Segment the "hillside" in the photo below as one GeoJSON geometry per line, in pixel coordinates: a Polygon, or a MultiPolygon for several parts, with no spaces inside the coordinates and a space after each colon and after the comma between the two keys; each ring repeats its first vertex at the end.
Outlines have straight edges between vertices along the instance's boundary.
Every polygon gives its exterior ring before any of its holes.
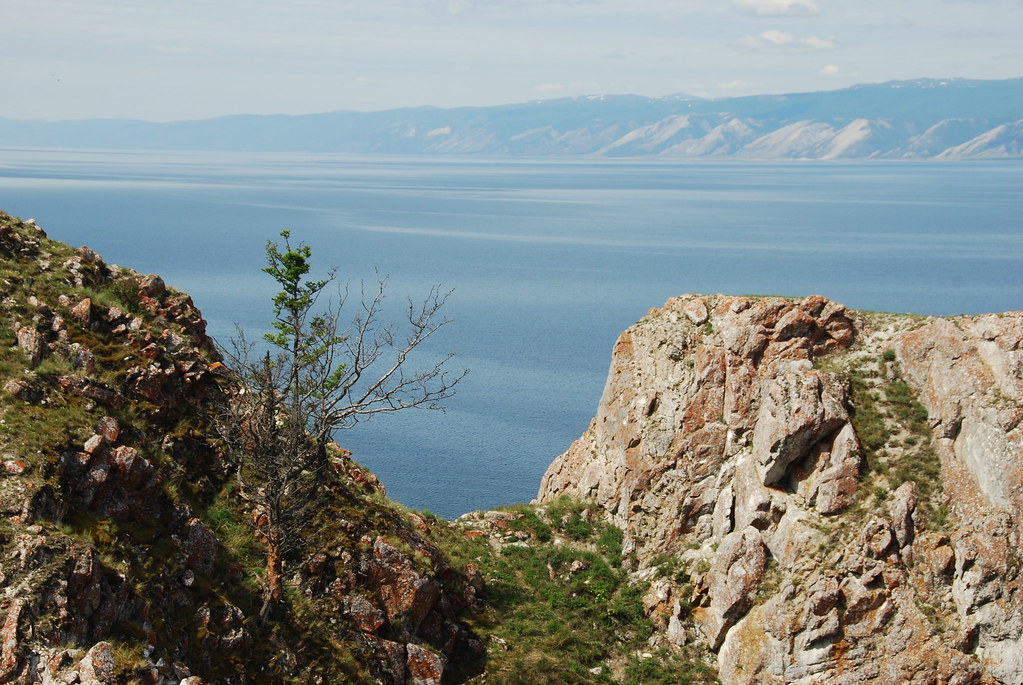
{"type": "Polygon", "coordinates": [[[857,86],[835,91],[711,99],[680,95],[652,99],[633,95],[588,96],[490,107],[437,108],[425,107],[373,112],[337,112],[297,116],[236,115],[205,120],[158,123],[130,120],[44,121],[0,119],[0,146],[176,150],[295,151],[383,154],[656,156],[671,158],[814,159],[965,159],[1019,157],[1023,111],[1023,79],[984,81],[964,79],[923,79],[857,86]]]}

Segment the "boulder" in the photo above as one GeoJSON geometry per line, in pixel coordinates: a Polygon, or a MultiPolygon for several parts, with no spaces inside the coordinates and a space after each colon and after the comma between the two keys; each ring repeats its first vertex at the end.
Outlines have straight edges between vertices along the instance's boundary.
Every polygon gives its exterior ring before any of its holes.
{"type": "Polygon", "coordinates": [[[845,394],[843,386],[832,377],[815,371],[803,373],[787,373],[766,380],[762,387],[759,410],[753,436],[753,448],[762,482],[768,486],[777,484],[786,477],[790,465],[808,456],[812,448],[825,441],[831,444],[837,431],[845,425],[849,417],[844,407],[845,394]]]}
{"type": "Polygon", "coordinates": [[[406,645],[407,659],[407,684],[412,685],[440,685],[442,680],[445,666],[445,658],[441,655],[430,651],[418,645],[410,643],[406,645]]]}

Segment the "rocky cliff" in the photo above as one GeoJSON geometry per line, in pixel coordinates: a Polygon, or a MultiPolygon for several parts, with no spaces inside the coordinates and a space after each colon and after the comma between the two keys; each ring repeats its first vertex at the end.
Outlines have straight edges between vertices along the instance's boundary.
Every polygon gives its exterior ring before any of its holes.
{"type": "Polygon", "coordinates": [[[721,680],[731,683],[1023,683],[1023,583],[1020,533],[1023,511],[1023,312],[943,319],[855,312],[821,297],[790,299],[685,295],[653,311],[619,337],[598,412],[586,433],[552,464],[542,482],[539,500],[546,503],[565,495],[589,500],[625,532],[625,549],[638,559],[635,577],[652,581],[644,606],[661,627],[660,639],[666,646],[704,645],[716,654],[721,680]]]}
{"type": "Polygon", "coordinates": [[[477,567],[451,564],[429,537],[436,524],[389,503],[376,480],[336,446],[318,514],[306,524],[302,541],[285,560],[289,593],[287,614],[272,622],[259,621],[261,552],[257,531],[260,512],[240,495],[212,424],[234,387],[191,299],[156,278],[111,265],[87,247],[75,250],[48,238],[38,226],[0,213],[0,644],[0,683],[166,683],[323,682],[439,683],[450,663],[468,663],[484,652],[462,619],[484,587],[477,567]]]}

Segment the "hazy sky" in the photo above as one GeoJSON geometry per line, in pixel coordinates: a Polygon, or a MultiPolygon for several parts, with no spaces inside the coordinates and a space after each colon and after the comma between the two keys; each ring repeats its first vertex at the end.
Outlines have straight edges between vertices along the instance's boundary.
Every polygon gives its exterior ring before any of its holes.
{"type": "Polygon", "coordinates": [[[161,0],[0,0],[3,47],[0,57],[0,117],[60,119],[123,117],[163,121],[242,113],[306,113],[339,110],[375,110],[409,106],[491,105],[594,93],[632,93],[650,96],[685,93],[709,97],[832,89],[863,83],[923,77],[1005,78],[1023,76],[1023,0],[161,0]]]}

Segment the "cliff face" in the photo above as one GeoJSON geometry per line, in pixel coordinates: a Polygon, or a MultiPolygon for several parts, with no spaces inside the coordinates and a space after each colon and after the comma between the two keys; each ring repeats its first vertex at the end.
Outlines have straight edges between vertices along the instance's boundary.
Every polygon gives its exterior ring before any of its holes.
{"type": "Polygon", "coordinates": [[[290,596],[286,614],[273,622],[258,621],[262,554],[257,531],[261,513],[241,496],[212,424],[234,388],[191,300],[156,278],[111,265],[87,247],[74,250],[49,238],[35,224],[0,215],[0,682],[43,683],[361,682],[438,683],[450,661],[469,661],[484,650],[460,619],[483,586],[478,569],[453,566],[430,540],[433,523],[388,503],[375,477],[359,468],[344,450],[335,448],[316,516],[304,524],[302,540],[284,559],[290,596]]]}
{"type": "Polygon", "coordinates": [[[645,605],[666,643],[706,645],[716,653],[724,683],[777,682],[899,683],[904,682],[1023,683],[1023,583],[1019,532],[1023,511],[1023,313],[939,319],[853,312],[816,295],[803,300],[685,295],[653,311],[619,337],[598,412],[586,433],[550,466],[540,488],[541,503],[566,495],[593,500],[625,534],[639,561],[637,576],[655,579],[645,605]]]}

